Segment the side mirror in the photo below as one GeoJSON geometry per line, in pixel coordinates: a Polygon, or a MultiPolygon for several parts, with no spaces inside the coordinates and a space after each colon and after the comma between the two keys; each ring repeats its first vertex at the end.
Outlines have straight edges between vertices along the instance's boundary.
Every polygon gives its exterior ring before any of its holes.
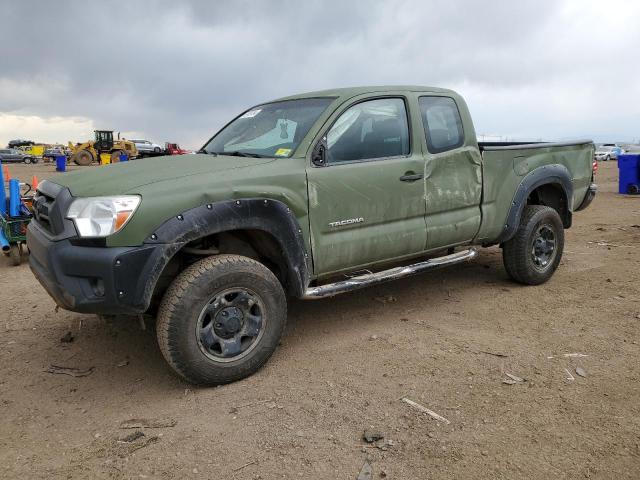
{"type": "Polygon", "coordinates": [[[312,163],[316,166],[326,166],[326,143],[325,145],[326,138],[323,138],[315,147],[312,153],[311,159],[312,163]]]}

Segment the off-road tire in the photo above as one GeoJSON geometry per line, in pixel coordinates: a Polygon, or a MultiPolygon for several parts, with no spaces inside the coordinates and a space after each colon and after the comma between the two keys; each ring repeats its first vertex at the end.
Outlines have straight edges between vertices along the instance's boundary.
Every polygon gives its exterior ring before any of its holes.
{"type": "Polygon", "coordinates": [[[191,265],[176,277],[164,295],[159,308],[156,329],[158,342],[163,355],[174,371],[191,383],[203,385],[216,385],[232,382],[246,377],[257,371],[271,356],[278,344],[286,324],[287,308],[286,297],[281,285],[273,273],[262,264],[249,258],[237,255],[218,255],[205,258],[191,265]],[[203,309],[216,294],[231,288],[247,288],[256,294],[263,303],[266,317],[264,331],[251,351],[244,357],[223,363],[212,359],[202,351],[195,331],[203,309]]]}
{"type": "Polygon", "coordinates": [[[510,278],[519,283],[530,285],[539,285],[549,280],[557,268],[561,260],[564,244],[564,228],[558,212],[552,208],[540,205],[529,205],[524,208],[519,226],[513,238],[503,244],[503,263],[510,278]],[[536,266],[532,253],[536,233],[542,226],[548,226],[555,236],[555,250],[553,256],[545,267],[536,266]]]}
{"type": "Polygon", "coordinates": [[[93,156],[88,150],[82,150],[73,154],[71,160],[76,164],[82,166],[88,166],[92,164],[93,160],[93,156]]]}

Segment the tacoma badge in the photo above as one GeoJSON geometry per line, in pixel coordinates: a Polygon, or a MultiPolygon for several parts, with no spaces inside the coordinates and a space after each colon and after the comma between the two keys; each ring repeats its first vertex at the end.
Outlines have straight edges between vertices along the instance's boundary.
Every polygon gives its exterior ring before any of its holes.
{"type": "Polygon", "coordinates": [[[359,217],[357,218],[353,218],[328,223],[330,227],[336,227],[354,224],[361,223],[365,222],[363,217],[359,217]]]}

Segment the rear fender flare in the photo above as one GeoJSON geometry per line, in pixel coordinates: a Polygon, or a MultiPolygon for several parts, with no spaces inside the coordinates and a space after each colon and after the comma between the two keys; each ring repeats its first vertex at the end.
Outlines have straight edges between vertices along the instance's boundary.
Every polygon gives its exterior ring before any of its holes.
{"type": "Polygon", "coordinates": [[[232,200],[204,204],[188,210],[167,220],[148,236],[144,243],[149,245],[164,244],[164,254],[154,270],[153,286],[166,265],[181,248],[191,241],[221,232],[247,229],[264,231],[274,237],[279,244],[287,269],[287,282],[291,294],[301,297],[309,281],[310,261],[306,249],[302,231],[293,211],[284,203],[273,199],[253,198],[252,199],[232,200]]]}
{"type": "Polygon", "coordinates": [[[523,210],[531,193],[536,189],[544,185],[553,185],[559,187],[565,195],[568,218],[562,220],[566,227],[570,226],[571,222],[573,198],[573,186],[571,174],[565,166],[560,164],[553,164],[536,168],[525,176],[518,187],[514,196],[500,236],[497,243],[501,243],[510,240],[515,234],[519,225],[523,210]]]}

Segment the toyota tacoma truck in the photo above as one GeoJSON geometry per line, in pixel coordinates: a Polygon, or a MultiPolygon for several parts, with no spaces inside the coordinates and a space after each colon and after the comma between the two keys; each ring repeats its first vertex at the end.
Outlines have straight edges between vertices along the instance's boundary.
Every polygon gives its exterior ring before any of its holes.
{"type": "Polygon", "coordinates": [[[586,208],[596,194],[592,164],[594,146],[590,140],[561,143],[478,143],[466,101],[454,91],[436,88],[391,86],[337,89],[292,96],[251,107],[229,122],[194,155],[145,159],[59,175],[40,184],[34,202],[34,220],[30,223],[27,238],[32,272],[60,307],[80,313],[154,315],[159,346],[170,367],[189,382],[211,385],[242,379],[259,369],[273,353],[285,328],[288,296],[306,299],[324,298],[420,272],[473,260],[479,247],[501,246],[506,274],[520,284],[537,285],[549,280],[561,261],[565,230],[571,226],[574,212],[586,208]]]}

